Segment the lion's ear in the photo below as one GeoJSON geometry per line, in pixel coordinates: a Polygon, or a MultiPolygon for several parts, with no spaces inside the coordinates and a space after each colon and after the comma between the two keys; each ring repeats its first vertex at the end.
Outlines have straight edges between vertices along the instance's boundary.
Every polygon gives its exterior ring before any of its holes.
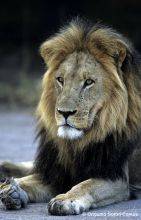
{"type": "Polygon", "coordinates": [[[137,56],[135,52],[135,50],[133,46],[128,40],[123,38],[124,39],[118,39],[116,40],[117,50],[118,55],[116,60],[117,62],[118,68],[119,66],[122,70],[126,71],[127,68],[128,70],[132,67],[134,69],[136,65],[134,62],[136,60],[136,56],[137,56]]]}
{"type": "Polygon", "coordinates": [[[41,45],[40,49],[40,53],[45,62],[48,66],[51,66],[53,64],[54,67],[60,63],[65,57],[67,53],[67,51],[66,47],[68,45],[60,41],[60,39],[56,37],[52,37],[52,38],[46,41],[41,45]]]}
{"type": "Polygon", "coordinates": [[[121,67],[126,57],[128,48],[127,47],[125,43],[120,41],[118,41],[116,42],[117,46],[116,49],[117,47],[116,54],[117,60],[119,67],[121,67]]]}
{"type": "Polygon", "coordinates": [[[52,43],[51,40],[49,40],[45,41],[45,42],[41,44],[40,48],[40,52],[41,56],[43,59],[45,63],[49,65],[50,61],[51,60],[53,55],[54,55],[54,49],[52,48],[54,48],[52,43]]]}
{"type": "Polygon", "coordinates": [[[108,28],[99,28],[98,30],[93,32],[90,37],[90,42],[89,46],[90,50],[94,50],[92,52],[97,55],[99,55],[99,58],[103,57],[104,55],[107,56],[113,57],[117,65],[121,67],[127,55],[130,50],[130,43],[126,41],[128,40],[126,39],[124,39],[124,37],[120,35],[108,28]]]}
{"type": "Polygon", "coordinates": [[[46,42],[45,42],[43,43],[42,43],[39,49],[40,54],[44,61],[46,61],[46,58],[48,61],[47,57],[48,59],[48,53],[46,49],[46,42]]]}

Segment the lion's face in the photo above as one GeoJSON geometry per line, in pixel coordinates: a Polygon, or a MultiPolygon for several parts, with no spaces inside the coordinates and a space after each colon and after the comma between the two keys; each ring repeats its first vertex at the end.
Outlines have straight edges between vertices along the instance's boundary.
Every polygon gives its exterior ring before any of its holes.
{"type": "Polygon", "coordinates": [[[102,106],[103,102],[104,93],[103,88],[103,82],[102,78],[103,78],[104,71],[102,67],[94,58],[91,54],[82,52],[75,52],[67,56],[64,62],[62,62],[55,74],[55,83],[57,98],[55,109],[55,115],[56,121],[58,128],[58,136],[69,139],[76,139],[82,137],[86,131],[90,129],[96,122],[96,119],[98,112],[102,106]]]}
{"type": "Polygon", "coordinates": [[[67,28],[63,29],[56,35],[43,43],[40,50],[44,61],[48,64],[48,69],[43,78],[43,89],[41,98],[39,103],[38,110],[39,124],[47,130],[50,138],[55,140],[61,147],[71,139],[77,148],[82,148],[92,142],[99,142],[104,140],[106,136],[112,133],[120,135],[126,130],[126,134],[129,138],[131,135],[131,130],[135,132],[140,120],[140,108],[141,110],[140,98],[138,94],[138,86],[140,89],[140,85],[136,86],[140,81],[136,75],[135,63],[132,57],[132,45],[125,39],[113,30],[106,27],[101,27],[94,26],[89,28],[82,23],[72,22],[67,28]],[[132,72],[135,72],[134,77],[132,72]]]}

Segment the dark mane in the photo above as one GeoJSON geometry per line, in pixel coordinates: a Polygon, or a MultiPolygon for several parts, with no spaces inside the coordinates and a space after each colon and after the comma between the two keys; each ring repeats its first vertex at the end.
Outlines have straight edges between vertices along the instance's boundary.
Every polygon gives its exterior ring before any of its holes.
{"type": "Polygon", "coordinates": [[[114,181],[118,178],[122,178],[125,179],[126,177],[123,171],[126,165],[126,162],[133,151],[137,140],[128,140],[128,142],[124,136],[122,140],[117,138],[116,142],[112,134],[107,137],[104,142],[96,144],[92,143],[80,152],[71,158],[72,162],[71,168],[68,163],[68,167],[64,167],[61,163],[58,162],[58,152],[59,148],[55,145],[53,141],[45,141],[46,132],[43,128],[40,133],[39,142],[39,146],[37,154],[34,165],[34,172],[38,174],[43,182],[47,184],[52,183],[55,188],[61,193],[65,192],[78,183],[85,180],[89,178],[100,178],[109,179],[114,181]]]}

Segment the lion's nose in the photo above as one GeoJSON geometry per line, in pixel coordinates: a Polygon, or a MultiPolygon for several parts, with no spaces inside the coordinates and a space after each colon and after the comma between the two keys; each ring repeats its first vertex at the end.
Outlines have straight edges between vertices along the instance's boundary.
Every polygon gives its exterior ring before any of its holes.
{"type": "Polygon", "coordinates": [[[75,114],[77,111],[78,110],[67,111],[63,111],[59,109],[57,109],[59,113],[63,115],[66,120],[69,116],[70,116],[75,114]]]}

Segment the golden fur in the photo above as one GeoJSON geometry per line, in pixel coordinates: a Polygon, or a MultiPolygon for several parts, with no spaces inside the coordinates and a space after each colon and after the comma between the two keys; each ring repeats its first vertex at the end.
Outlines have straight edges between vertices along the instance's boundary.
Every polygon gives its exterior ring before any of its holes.
{"type": "Polygon", "coordinates": [[[61,145],[61,149],[65,149],[66,140],[60,140],[57,136],[57,127],[54,115],[55,115],[55,105],[57,97],[56,96],[54,82],[54,73],[62,62],[66,59],[67,56],[75,51],[79,52],[83,51],[84,53],[88,52],[93,55],[96,60],[101,63],[104,68],[109,74],[109,76],[104,78],[106,88],[106,92],[109,98],[103,105],[99,115],[99,121],[96,129],[92,127],[90,131],[81,139],[74,141],[75,148],[83,148],[91,142],[98,142],[104,139],[108,135],[106,134],[117,132],[122,135],[123,133],[128,137],[136,134],[141,124],[141,106],[139,89],[137,83],[140,80],[138,75],[134,73],[134,69],[129,68],[128,73],[124,73],[121,69],[121,67],[126,58],[130,56],[132,46],[123,37],[112,30],[110,28],[104,27],[97,28],[97,25],[88,33],[86,38],[84,38],[84,27],[78,24],[77,22],[72,24],[64,29],[41,45],[41,54],[48,66],[48,71],[45,73],[43,81],[43,91],[38,110],[38,114],[41,127],[42,125],[47,129],[54,140],[61,145]]]}

